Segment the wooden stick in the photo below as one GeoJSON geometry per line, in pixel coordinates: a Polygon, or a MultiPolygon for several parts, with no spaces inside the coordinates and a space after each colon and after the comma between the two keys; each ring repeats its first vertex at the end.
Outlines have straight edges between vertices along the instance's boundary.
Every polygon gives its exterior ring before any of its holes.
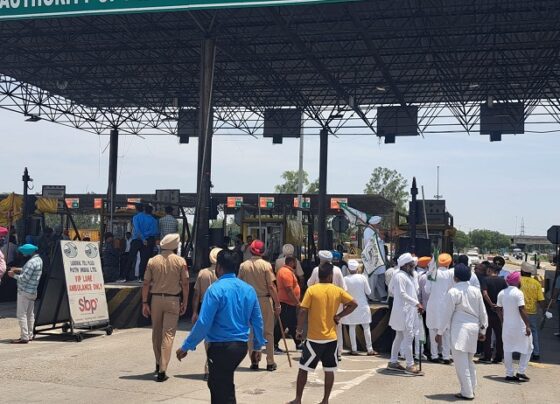
{"type": "Polygon", "coordinates": [[[285,349],[288,359],[289,367],[292,368],[291,358],[289,352],[285,335],[285,330],[283,326],[282,321],[279,315],[277,315],[277,320],[278,320],[282,338],[285,349]]]}

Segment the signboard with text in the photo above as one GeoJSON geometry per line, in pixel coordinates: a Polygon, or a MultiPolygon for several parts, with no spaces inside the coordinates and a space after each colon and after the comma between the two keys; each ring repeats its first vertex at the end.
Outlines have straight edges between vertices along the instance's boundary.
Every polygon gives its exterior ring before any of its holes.
{"type": "Polygon", "coordinates": [[[94,198],[94,209],[101,209],[103,206],[103,199],[101,198],[94,198]]]}
{"type": "MultiPolygon", "coordinates": [[[[302,198],[302,208],[306,209],[310,208],[311,202],[311,198],[307,197],[303,197],[305,198],[302,198]]],[[[294,208],[298,208],[299,206],[299,198],[297,197],[295,197],[293,201],[293,206],[294,208]]]]}
{"type": "Polygon", "coordinates": [[[169,11],[229,8],[247,7],[270,6],[340,2],[345,0],[0,0],[0,20],[48,17],[61,17],[83,15],[141,13],[169,11]]]}
{"type": "Polygon", "coordinates": [[[230,197],[228,195],[227,200],[227,208],[238,208],[242,207],[243,203],[243,197],[236,196],[230,197]]]}
{"type": "Polygon", "coordinates": [[[109,319],[99,248],[96,243],[84,241],[61,241],[62,260],[63,264],[71,319],[75,326],[93,326],[100,323],[108,323],[109,319]]]}
{"type": "Polygon", "coordinates": [[[78,198],[66,198],[65,200],[66,206],[70,209],[78,209],[80,205],[80,199],[78,198]]]}
{"type": "Polygon", "coordinates": [[[271,209],[274,208],[274,204],[275,198],[273,197],[260,197],[259,200],[259,207],[262,208],[267,208],[271,209]]]}
{"type": "Polygon", "coordinates": [[[141,198],[127,198],[127,208],[130,209],[135,209],[135,205],[141,203],[141,198]]]}
{"type": "Polygon", "coordinates": [[[63,199],[65,196],[66,187],[63,185],[43,185],[42,188],[42,196],[46,198],[61,199],[63,199]]]}
{"type": "Polygon", "coordinates": [[[331,198],[330,208],[333,209],[341,209],[342,205],[344,207],[346,207],[348,203],[348,198],[331,198]]]}

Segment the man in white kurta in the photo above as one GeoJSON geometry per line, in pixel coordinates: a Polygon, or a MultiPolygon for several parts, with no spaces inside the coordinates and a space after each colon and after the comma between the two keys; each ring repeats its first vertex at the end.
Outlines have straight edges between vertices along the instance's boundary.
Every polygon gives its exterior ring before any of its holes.
{"type": "MultiPolygon", "coordinates": [[[[453,286],[453,273],[449,270],[449,266],[452,262],[452,257],[448,254],[444,253],[439,255],[438,260],[438,268],[434,271],[428,271],[427,278],[425,285],[425,291],[429,296],[426,311],[426,324],[429,330],[430,344],[430,356],[429,360],[436,363],[440,363],[438,345],[436,341],[437,330],[443,328],[443,309],[444,301],[447,291],[453,286]]],[[[451,348],[450,345],[450,335],[449,330],[446,330],[441,339],[441,352],[444,363],[449,364],[451,348]]]]}
{"type": "MultiPolygon", "coordinates": [[[[427,279],[427,270],[432,258],[430,257],[420,257],[418,260],[416,270],[418,286],[418,298],[423,307],[427,307],[429,295],[425,290],[425,287],[427,279]]],[[[424,356],[421,341],[425,344],[426,340],[425,337],[426,333],[425,320],[425,312],[418,324],[419,330],[415,335],[414,356],[416,360],[419,360],[419,352],[422,356],[422,360],[428,359],[424,356]]]]}
{"type": "MultiPolygon", "coordinates": [[[[332,283],[337,286],[345,290],[347,290],[345,282],[344,277],[341,270],[338,266],[333,266],[333,279],[332,283]]],[[[341,361],[342,357],[341,357],[343,349],[343,342],[342,323],[337,323],[337,343],[338,347],[337,352],[338,360],[341,361]]],[[[320,263],[327,262],[332,263],[333,257],[332,252],[327,250],[321,250],[318,252],[318,256],[320,263]]],[[[307,283],[308,288],[309,287],[316,284],[320,282],[319,277],[319,266],[316,266],[313,270],[311,275],[307,283]]],[[[343,306],[340,304],[339,312],[343,311],[343,306]]]]}
{"type": "Polygon", "coordinates": [[[359,306],[351,313],[341,319],[342,324],[348,325],[351,347],[350,355],[358,355],[357,351],[356,332],[356,326],[361,325],[364,334],[367,352],[369,356],[376,354],[372,346],[372,342],[370,325],[371,321],[371,313],[368,301],[368,296],[371,292],[367,279],[362,275],[358,273],[359,262],[353,259],[348,261],[348,267],[349,275],[345,276],[345,282],[347,287],[347,291],[355,300],[359,306]]]}
{"type": "MultiPolygon", "coordinates": [[[[371,292],[369,298],[373,301],[385,301],[387,298],[387,292],[385,288],[385,278],[386,266],[383,264],[370,273],[364,272],[368,278],[368,281],[370,285],[371,292]]],[[[362,246],[364,250],[370,241],[378,244],[380,253],[383,261],[386,262],[384,243],[375,227],[381,222],[382,218],[378,216],[372,216],[368,222],[369,226],[364,229],[362,246]]]]}
{"type": "Polygon", "coordinates": [[[422,374],[414,364],[414,360],[412,352],[412,346],[414,334],[419,317],[418,313],[424,310],[418,300],[416,287],[413,275],[415,264],[415,260],[409,253],[405,253],[398,258],[398,265],[400,269],[394,275],[390,285],[394,298],[394,302],[390,317],[389,324],[396,334],[393,343],[391,351],[391,358],[386,369],[393,371],[403,371],[408,374],[416,376],[422,374]],[[406,362],[406,369],[398,361],[399,350],[404,355],[406,362]]]}
{"type": "MultiPolygon", "coordinates": [[[[437,330],[442,327],[442,314],[444,298],[447,292],[454,284],[454,273],[453,269],[448,269],[452,262],[452,258],[448,253],[443,253],[438,256],[438,266],[436,270],[429,270],[427,273],[427,280],[425,286],[425,292],[429,294],[428,303],[426,309],[426,324],[429,330],[430,342],[430,362],[440,363],[438,355],[439,354],[438,345],[434,339],[437,334],[437,330]]],[[[441,348],[443,363],[447,364],[451,364],[451,355],[450,335],[448,330],[442,337],[441,348]]],[[[475,275],[470,271],[469,284],[480,289],[480,285],[475,275]]]]}
{"type": "Polygon", "coordinates": [[[473,399],[475,387],[477,383],[475,366],[473,360],[479,338],[483,340],[488,323],[488,319],[481,292],[478,288],[469,284],[471,273],[470,269],[463,264],[459,264],[455,267],[454,276],[455,286],[448,291],[444,298],[442,310],[442,326],[437,332],[436,340],[440,341],[445,331],[450,330],[452,352],[457,376],[461,386],[461,392],[455,396],[461,399],[473,399]]]}
{"type": "Polygon", "coordinates": [[[528,364],[533,348],[530,325],[525,309],[524,295],[519,288],[520,280],[520,272],[513,272],[506,276],[506,281],[508,287],[500,292],[497,299],[498,313],[503,322],[502,335],[504,354],[504,362],[506,369],[506,381],[528,381],[529,377],[526,374],[528,364]],[[520,356],[518,370],[514,375],[513,358],[513,352],[518,352],[520,356]]]}

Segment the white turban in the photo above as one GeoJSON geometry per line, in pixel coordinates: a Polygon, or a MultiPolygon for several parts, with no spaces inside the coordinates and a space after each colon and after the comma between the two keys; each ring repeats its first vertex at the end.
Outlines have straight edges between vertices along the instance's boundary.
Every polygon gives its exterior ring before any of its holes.
{"type": "Polygon", "coordinates": [[[351,272],[357,272],[358,268],[359,268],[360,264],[357,260],[354,259],[350,259],[348,262],[348,270],[351,272]]]}
{"type": "Polygon", "coordinates": [[[321,250],[318,252],[318,256],[321,261],[332,261],[333,257],[331,251],[325,250],[321,250]]]}
{"type": "Polygon", "coordinates": [[[285,244],[282,248],[282,254],[285,256],[290,256],[294,254],[294,246],[291,244],[285,244]]]}
{"type": "Polygon", "coordinates": [[[410,253],[404,253],[399,257],[397,261],[399,268],[401,268],[405,265],[411,262],[414,262],[414,259],[410,253]]]}
{"type": "Polygon", "coordinates": [[[372,225],[376,225],[380,223],[382,220],[383,219],[379,216],[373,216],[369,219],[368,223],[372,225]]]}

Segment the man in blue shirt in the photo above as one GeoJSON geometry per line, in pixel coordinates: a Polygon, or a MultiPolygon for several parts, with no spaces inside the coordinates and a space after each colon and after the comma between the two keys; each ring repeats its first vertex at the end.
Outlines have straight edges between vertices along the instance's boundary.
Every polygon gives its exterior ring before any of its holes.
{"type": "Polygon", "coordinates": [[[199,317],[190,334],[176,353],[179,360],[187,356],[188,350],[194,350],[204,338],[209,345],[207,353],[209,365],[208,386],[210,390],[212,404],[236,404],[234,374],[235,370],[247,354],[250,328],[253,328],[255,355],[259,355],[262,347],[266,342],[263,337],[263,321],[260,308],[255,290],[245,282],[236,278],[236,273],[239,268],[239,259],[236,252],[228,250],[221,250],[217,257],[216,273],[218,280],[212,284],[205,294],[199,317]]]}
{"type": "Polygon", "coordinates": [[[143,281],[144,274],[148,261],[154,254],[155,243],[156,237],[159,237],[159,227],[158,222],[152,214],[153,210],[153,206],[147,205],[137,204],[136,207],[138,213],[133,216],[132,223],[133,227],[131,247],[129,258],[129,275],[127,280],[134,280],[134,271],[138,252],[140,251],[139,280],[143,281]]]}

